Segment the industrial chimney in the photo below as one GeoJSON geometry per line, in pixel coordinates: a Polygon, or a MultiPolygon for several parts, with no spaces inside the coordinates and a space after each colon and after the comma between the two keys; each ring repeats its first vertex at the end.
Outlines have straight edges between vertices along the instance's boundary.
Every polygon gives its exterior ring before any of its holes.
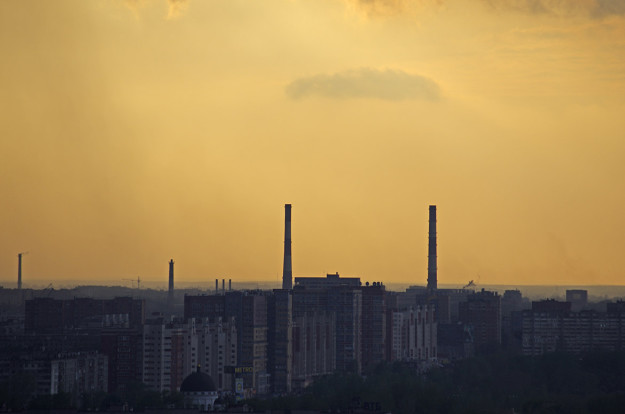
{"type": "Polygon", "coordinates": [[[169,280],[168,301],[168,306],[170,309],[173,307],[174,297],[174,262],[172,258],[169,263],[169,280]]]}
{"type": "Polygon", "coordinates": [[[437,290],[437,240],[436,221],[437,223],[436,214],[436,205],[429,205],[429,235],[428,258],[428,271],[427,286],[428,290],[437,290]]]}
{"type": "Polygon", "coordinates": [[[283,277],[282,285],[282,289],[292,289],[292,267],[291,244],[291,204],[285,204],[285,229],[284,252],[283,277]]]}
{"type": "Polygon", "coordinates": [[[23,253],[19,253],[18,256],[18,277],[17,286],[18,290],[21,290],[22,288],[22,259],[23,253]]]}

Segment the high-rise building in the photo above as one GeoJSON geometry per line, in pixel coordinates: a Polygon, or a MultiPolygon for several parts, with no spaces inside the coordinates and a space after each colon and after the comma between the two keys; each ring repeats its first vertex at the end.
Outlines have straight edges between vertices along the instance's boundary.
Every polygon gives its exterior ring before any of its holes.
{"type": "Polygon", "coordinates": [[[290,392],[292,387],[292,364],[293,360],[292,343],[293,292],[289,289],[275,289],[272,295],[268,297],[267,316],[268,314],[268,371],[270,375],[272,393],[276,394],[281,394],[290,392]]]}
{"type": "Polygon", "coordinates": [[[576,354],[593,351],[617,351],[625,348],[625,302],[607,303],[607,312],[598,312],[593,310],[571,311],[571,302],[561,302],[553,300],[532,302],[532,309],[522,311],[522,350],[524,355],[538,355],[548,352],[560,351],[576,354]]]}
{"type": "Polygon", "coordinates": [[[374,366],[385,360],[386,339],[386,290],[384,285],[380,282],[373,282],[373,284],[359,287],[362,293],[361,349],[361,356],[363,368],[374,366]]]}
{"type": "Polygon", "coordinates": [[[574,290],[566,290],[566,301],[571,303],[571,310],[575,312],[582,311],[580,310],[586,309],[588,302],[588,294],[587,290],[576,289],[574,290]]]}
{"type": "Polygon", "coordinates": [[[234,379],[237,373],[232,371],[232,367],[236,368],[238,366],[237,343],[238,335],[234,318],[230,318],[227,320],[218,319],[211,322],[207,320],[201,321],[195,326],[197,334],[198,354],[198,363],[204,372],[208,373],[213,379],[219,391],[235,391],[234,379]]]}
{"type": "Polygon", "coordinates": [[[227,319],[234,318],[237,332],[237,365],[242,368],[240,375],[244,382],[244,388],[260,394],[266,393],[267,359],[267,299],[264,293],[257,291],[229,291],[222,295],[194,296],[186,295],[184,302],[184,312],[185,320],[209,318],[213,320],[217,318],[227,319]]]}
{"type": "Polygon", "coordinates": [[[292,340],[293,357],[292,362],[292,389],[302,389],[311,384],[316,378],[333,373],[336,366],[335,350],[336,346],[335,335],[335,314],[323,312],[308,312],[293,317],[292,340]]]}
{"type": "Polygon", "coordinates": [[[391,334],[389,338],[391,351],[390,360],[405,361],[423,361],[437,358],[437,324],[435,314],[435,307],[432,305],[421,305],[407,310],[391,312],[393,316],[391,334]]]}
{"type": "Polygon", "coordinates": [[[340,371],[351,371],[360,372],[362,367],[361,337],[362,309],[362,292],[360,288],[361,284],[359,278],[340,278],[338,274],[330,275],[325,278],[295,278],[295,285],[293,291],[293,315],[297,317],[307,312],[327,312],[335,315],[335,347],[336,369],[340,371]]]}
{"type": "Polygon", "coordinates": [[[145,301],[141,299],[134,299],[130,297],[118,297],[113,299],[76,298],[68,300],[60,300],[49,298],[37,298],[25,301],[25,331],[29,333],[54,333],[105,326],[113,321],[123,327],[140,329],[145,320],[145,301]]]}
{"type": "Polygon", "coordinates": [[[141,330],[129,328],[113,328],[103,330],[100,337],[101,341],[100,352],[108,357],[108,392],[114,392],[127,388],[130,384],[142,381],[143,356],[143,335],[141,330]]]}
{"type": "Polygon", "coordinates": [[[237,334],[234,319],[225,322],[220,318],[210,322],[208,318],[201,320],[190,319],[186,322],[166,322],[160,317],[146,322],[143,333],[143,368],[142,375],[143,381],[149,388],[160,391],[178,391],[184,379],[194,371],[198,365],[213,377],[219,390],[226,391],[233,391],[233,374],[228,367],[235,367],[237,362],[236,343],[237,334]]]}
{"type": "Polygon", "coordinates": [[[497,292],[487,291],[483,290],[472,294],[467,297],[467,301],[459,304],[459,315],[460,321],[471,326],[473,330],[473,338],[476,351],[486,351],[498,348],[501,344],[501,298],[497,292]]]}

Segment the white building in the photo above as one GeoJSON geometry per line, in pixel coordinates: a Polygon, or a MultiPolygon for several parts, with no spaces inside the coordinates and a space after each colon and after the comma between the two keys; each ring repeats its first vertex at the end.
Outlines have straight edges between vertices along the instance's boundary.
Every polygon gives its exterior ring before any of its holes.
{"type": "Polygon", "coordinates": [[[419,361],[435,359],[437,356],[437,324],[435,320],[434,306],[423,305],[403,311],[393,312],[393,323],[391,339],[391,360],[407,361],[414,360],[419,361]]]}
{"type": "Polygon", "coordinates": [[[224,368],[228,366],[234,367],[237,361],[236,348],[236,341],[237,335],[234,320],[224,323],[219,319],[212,323],[207,320],[197,323],[195,319],[191,319],[186,323],[165,323],[161,317],[147,322],[144,326],[143,345],[143,382],[151,389],[162,391],[176,391],[180,389],[184,378],[193,373],[198,365],[202,366],[204,370],[218,380],[218,386],[220,390],[232,390],[232,378],[224,373],[224,368]]]}

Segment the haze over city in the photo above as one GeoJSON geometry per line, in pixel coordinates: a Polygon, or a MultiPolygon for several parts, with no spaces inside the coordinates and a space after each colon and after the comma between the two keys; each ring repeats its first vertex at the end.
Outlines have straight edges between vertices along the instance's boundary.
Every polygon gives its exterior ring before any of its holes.
{"type": "Polygon", "coordinates": [[[0,285],[15,287],[18,253],[24,252],[24,281],[95,280],[119,285],[123,277],[165,281],[169,259],[175,259],[177,282],[211,281],[224,277],[239,281],[274,281],[282,271],[284,203],[293,204],[293,276],[321,276],[333,272],[388,283],[425,284],[427,272],[427,205],[438,206],[438,279],[441,284],[464,284],[473,279],[483,284],[623,285],[625,237],[625,163],[625,5],[622,1],[436,0],[348,0],[72,1],[39,2],[11,0],[0,2],[0,198],[0,285]]]}

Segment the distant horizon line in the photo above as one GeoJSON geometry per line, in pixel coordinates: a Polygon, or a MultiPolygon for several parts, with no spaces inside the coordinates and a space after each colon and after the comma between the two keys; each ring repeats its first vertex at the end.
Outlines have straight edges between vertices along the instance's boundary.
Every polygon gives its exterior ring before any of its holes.
{"type": "MultiPolygon", "coordinates": [[[[66,279],[49,279],[31,279],[27,282],[23,282],[23,289],[36,289],[37,287],[28,286],[32,284],[36,286],[55,284],[56,283],[72,285],[76,287],[87,286],[129,287],[136,289],[136,287],[126,286],[132,282],[136,283],[136,279],[127,279],[122,282],[102,280],[66,279]]],[[[478,283],[472,286],[466,286],[466,282],[448,282],[438,284],[447,288],[471,288],[478,290],[482,287],[491,286],[548,287],[625,287],[625,283],[621,284],[607,284],[559,283],[530,284],[518,283],[504,283],[500,282],[488,283],[478,283]]],[[[210,285],[214,286],[215,279],[219,279],[221,288],[221,280],[231,280],[233,285],[244,285],[261,284],[266,285],[275,284],[280,285],[282,280],[251,280],[226,278],[221,278],[202,280],[188,280],[176,281],[175,285],[180,284],[186,286],[194,284],[210,285]]],[[[400,285],[408,287],[420,287],[427,288],[426,283],[415,283],[400,281],[381,281],[385,286],[394,285],[400,285]]],[[[151,286],[162,286],[167,287],[168,280],[158,281],[141,279],[141,285],[145,284],[151,286]]],[[[11,285],[17,285],[16,280],[0,280],[0,287],[12,289],[11,285]]],[[[369,281],[363,281],[361,277],[361,284],[364,285],[369,281]]],[[[346,276],[349,277],[358,277],[356,276],[346,276]]]]}

